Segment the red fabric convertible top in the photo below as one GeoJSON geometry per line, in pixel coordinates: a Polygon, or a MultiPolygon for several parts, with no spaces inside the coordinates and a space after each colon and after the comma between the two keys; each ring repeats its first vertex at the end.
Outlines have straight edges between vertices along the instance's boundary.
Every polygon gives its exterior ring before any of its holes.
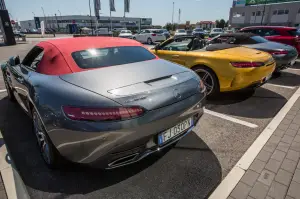
{"type": "Polygon", "coordinates": [[[86,70],[79,67],[73,59],[71,54],[74,52],[94,48],[120,47],[121,46],[142,46],[142,44],[136,41],[127,39],[110,37],[81,37],[77,38],[71,38],[51,40],[41,42],[36,45],[44,49],[44,55],[42,59],[37,68],[37,72],[44,74],[51,75],[59,75],[68,74],[74,72],[78,72],[86,70]]]}

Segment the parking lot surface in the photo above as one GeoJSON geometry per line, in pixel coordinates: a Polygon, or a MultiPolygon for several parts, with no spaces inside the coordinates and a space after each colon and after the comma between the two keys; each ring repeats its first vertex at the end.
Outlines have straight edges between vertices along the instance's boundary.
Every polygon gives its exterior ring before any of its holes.
{"type": "MultiPolygon", "coordinates": [[[[7,146],[32,199],[33,198],[206,198],[218,185],[277,113],[294,93],[300,84],[300,61],[295,66],[282,72],[281,76],[272,79],[253,93],[245,92],[240,92],[221,94],[219,98],[207,102],[205,113],[194,130],[177,144],[174,148],[165,150],[158,154],[152,155],[139,163],[118,169],[106,171],[96,169],[84,168],[74,165],[60,171],[50,170],[46,167],[38,151],[30,120],[17,104],[12,103],[7,99],[5,91],[0,92],[0,129],[7,146]]],[[[32,47],[33,43],[10,47],[0,48],[0,60],[6,60],[9,56],[18,54],[22,57],[32,47]]],[[[0,82],[0,90],[5,89],[1,73],[0,82]]]]}

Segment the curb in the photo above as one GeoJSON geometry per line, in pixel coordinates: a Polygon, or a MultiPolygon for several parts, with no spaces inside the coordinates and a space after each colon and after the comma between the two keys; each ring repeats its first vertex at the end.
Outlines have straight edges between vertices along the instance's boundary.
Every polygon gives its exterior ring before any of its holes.
{"type": "Polygon", "coordinates": [[[7,198],[10,199],[28,199],[30,198],[25,185],[21,177],[18,172],[12,159],[11,158],[9,151],[6,147],[5,143],[2,136],[1,131],[0,132],[0,138],[4,144],[0,147],[0,171],[4,185],[6,192],[7,198]]]}
{"type": "Polygon", "coordinates": [[[252,163],[258,154],[267,142],[286,115],[300,96],[300,87],[297,90],[287,102],[281,109],[267,126],[257,138],[240,159],[228,174],[214,191],[209,197],[209,199],[227,199],[233,190],[241,179],[252,163]]]}

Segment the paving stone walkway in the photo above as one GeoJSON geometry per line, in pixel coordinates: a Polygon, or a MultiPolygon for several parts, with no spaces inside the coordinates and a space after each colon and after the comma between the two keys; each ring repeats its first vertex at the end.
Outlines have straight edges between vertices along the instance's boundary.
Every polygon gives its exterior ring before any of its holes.
{"type": "Polygon", "coordinates": [[[0,199],[7,199],[6,191],[4,185],[1,175],[0,173],[0,199]]]}
{"type": "Polygon", "coordinates": [[[300,160],[299,162],[300,154],[300,98],[299,98],[285,117],[253,162],[237,185],[231,193],[229,199],[300,199],[300,160]]]}

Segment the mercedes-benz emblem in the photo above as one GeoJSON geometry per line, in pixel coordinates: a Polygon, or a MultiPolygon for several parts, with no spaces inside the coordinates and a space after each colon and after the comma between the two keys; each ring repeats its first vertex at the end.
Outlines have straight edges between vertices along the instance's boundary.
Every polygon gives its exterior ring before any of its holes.
{"type": "Polygon", "coordinates": [[[181,96],[182,98],[180,91],[179,93],[178,89],[174,89],[173,93],[175,98],[177,99],[181,99],[181,96]]]}

